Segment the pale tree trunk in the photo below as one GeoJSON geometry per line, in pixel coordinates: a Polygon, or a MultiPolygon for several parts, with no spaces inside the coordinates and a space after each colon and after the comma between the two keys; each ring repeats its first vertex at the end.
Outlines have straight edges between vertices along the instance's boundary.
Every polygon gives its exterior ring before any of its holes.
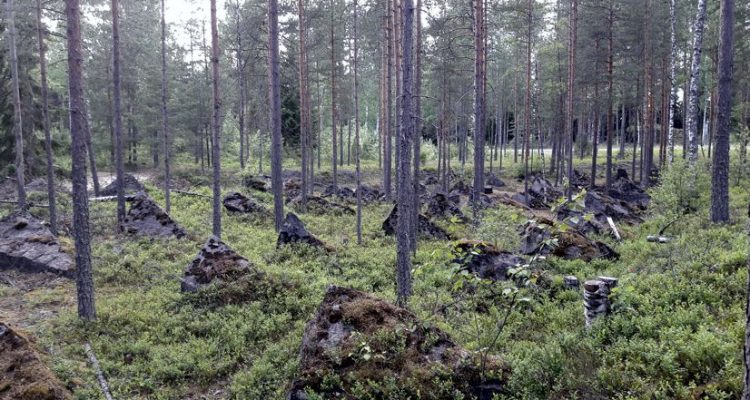
{"type": "Polygon", "coordinates": [[[67,52],[70,99],[69,105],[71,136],[71,149],[73,212],[73,232],[76,254],[76,277],[78,312],[79,317],[84,320],[94,320],[96,317],[91,258],[88,199],[86,177],[86,144],[87,114],[84,96],[83,83],[83,61],[80,22],[81,11],[78,0],[66,0],[65,4],[67,20],[67,26],[66,30],[68,47],[67,52]]]}
{"type": "Polygon", "coordinates": [[[24,142],[23,138],[21,106],[19,77],[18,72],[18,61],[16,44],[15,13],[13,0],[6,0],[6,6],[8,42],[11,68],[12,92],[12,99],[14,110],[14,122],[13,127],[15,139],[15,165],[17,185],[17,197],[18,207],[21,211],[25,211],[27,207],[26,201],[25,180],[24,142]]]}
{"type": "Polygon", "coordinates": [[[161,0],[161,9],[162,13],[161,24],[162,68],[162,127],[164,143],[164,163],[165,181],[164,185],[165,197],[165,204],[166,212],[169,213],[171,209],[170,192],[170,153],[168,115],[168,99],[166,59],[166,34],[165,9],[165,0],[161,0]]]}
{"type": "Polygon", "coordinates": [[[476,220],[479,204],[480,206],[479,197],[483,192],[484,184],[484,144],[485,122],[485,100],[484,85],[485,59],[484,36],[483,32],[484,28],[484,21],[483,0],[474,0],[474,46],[475,54],[474,77],[474,92],[475,96],[474,103],[474,170],[473,203],[474,215],[476,220]]]}
{"type": "Polygon", "coordinates": [[[572,134],[573,123],[575,70],[576,54],[577,30],[577,0],[571,0],[570,23],[570,35],[568,58],[568,65],[567,104],[565,126],[565,134],[568,141],[567,146],[567,167],[568,183],[567,192],[568,200],[572,200],[572,182],[574,178],[573,163],[573,132],[572,134]]]}
{"type": "Polygon", "coordinates": [[[524,123],[524,195],[529,196],[528,190],[529,176],[530,141],[531,131],[530,123],[531,105],[531,64],[532,36],[533,0],[529,0],[527,10],[527,37],[526,78],[525,108],[524,123]]]}
{"type": "Polygon", "coordinates": [[[422,126],[423,126],[421,105],[422,83],[422,31],[421,14],[422,0],[417,0],[415,13],[416,23],[414,47],[415,58],[414,75],[414,111],[415,115],[414,122],[414,170],[413,174],[414,196],[414,205],[412,215],[412,225],[411,238],[412,252],[416,254],[417,244],[417,234],[418,220],[420,209],[420,154],[422,138],[422,126]]]}
{"type": "Polygon", "coordinates": [[[653,165],[654,110],[653,89],[653,45],[651,39],[651,25],[650,21],[651,17],[652,0],[646,0],[646,14],[643,25],[644,41],[644,63],[645,67],[644,76],[644,136],[642,153],[643,161],[641,167],[642,187],[648,187],[651,185],[651,169],[653,165]]]}
{"type": "Polygon", "coordinates": [[[305,23],[304,0],[298,0],[298,18],[299,40],[299,75],[300,117],[300,132],[301,138],[300,142],[301,150],[302,199],[304,205],[307,201],[309,176],[308,175],[308,157],[310,145],[309,141],[310,133],[310,123],[309,98],[307,82],[308,68],[306,49],[306,32],[305,23]]]}
{"type": "Polygon", "coordinates": [[[392,12],[393,0],[387,0],[387,12],[385,24],[386,34],[385,40],[387,49],[385,62],[386,68],[385,93],[385,106],[384,147],[384,154],[383,159],[384,165],[383,172],[384,176],[383,183],[385,198],[390,201],[392,198],[392,185],[391,181],[392,175],[392,123],[393,117],[392,108],[393,104],[392,91],[393,70],[391,61],[393,56],[393,43],[392,39],[393,33],[393,21],[391,17],[392,12]]]}
{"type": "Polygon", "coordinates": [[[44,38],[44,28],[42,22],[42,9],[41,0],[37,0],[36,4],[37,28],[37,34],[40,63],[40,75],[43,125],[45,136],[46,167],[48,200],[49,210],[50,230],[54,235],[58,235],[57,224],[56,201],[54,179],[54,171],[52,145],[50,127],[48,94],[47,67],[46,52],[44,38]]]}
{"type": "Polygon", "coordinates": [[[91,171],[93,186],[95,196],[99,196],[100,187],[98,177],[96,162],[96,154],[94,150],[93,145],[91,134],[91,130],[89,124],[89,116],[86,114],[84,122],[86,124],[85,133],[86,134],[85,141],[86,148],[89,160],[89,163],[91,171]]]}
{"type": "Polygon", "coordinates": [[[670,33],[669,84],[669,102],[668,119],[667,147],[667,155],[668,163],[672,164],[674,160],[674,110],[677,96],[675,80],[676,78],[676,61],[677,53],[676,30],[676,0],[670,0],[670,33]]]}
{"type": "Polygon", "coordinates": [[[272,141],[271,156],[272,184],[274,199],[274,205],[275,227],[277,232],[281,229],[283,222],[283,208],[281,166],[281,106],[279,72],[279,39],[278,16],[278,4],[277,0],[268,0],[268,13],[269,41],[268,45],[269,51],[269,100],[270,112],[269,112],[272,141]]]}
{"type": "Polygon", "coordinates": [[[358,65],[358,52],[357,23],[358,1],[354,0],[353,5],[353,68],[354,90],[354,113],[355,135],[356,192],[357,202],[356,224],[357,244],[362,245],[362,196],[361,183],[360,160],[361,155],[360,144],[359,98],[358,65]]]}
{"type": "Polygon", "coordinates": [[[240,166],[244,171],[246,158],[244,153],[250,148],[245,146],[246,130],[246,123],[245,119],[246,113],[246,98],[247,94],[246,89],[246,83],[244,71],[243,48],[241,30],[242,19],[241,18],[241,8],[240,1],[237,0],[235,4],[236,35],[237,45],[236,53],[237,61],[237,75],[239,96],[238,119],[239,124],[240,158],[240,166]]]}
{"type": "Polygon", "coordinates": [[[403,307],[407,305],[408,299],[412,292],[411,283],[411,257],[410,242],[411,220],[410,215],[414,202],[413,198],[414,194],[413,186],[411,182],[411,170],[410,155],[412,147],[413,132],[412,113],[412,54],[413,6],[412,0],[403,0],[402,6],[403,18],[402,55],[402,63],[401,74],[402,82],[400,86],[402,94],[400,104],[402,109],[400,115],[402,119],[399,127],[398,142],[399,161],[398,174],[398,199],[397,204],[399,216],[397,220],[397,303],[403,307]]]}
{"type": "Polygon", "coordinates": [[[112,29],[113,39],[112,43],[113,61],[113,119],[115,142],[115,159],[117,198],[117,213],[118,229],[122,228],[121,224],[124,222],[125,214],[124,181],[124,171],[122,139],[121,89],[120,49],[119,30],[119,0],[112,0],[111,4],[112,20],[112,29]]]}
{"type": "Polygon", "coordinates": [[[606,153],[606,186],[608,190],[612,182],[612,151],[614,136],[614,98],[613,85],[614,77],[613,72],[614,58],[613,53],[614,49],[613,44],[614,5],[614,0],[609,0],[608,28],[608,42],[607,65],[607,72],[608,76],[607,87],[608,104],[607,108],[606,127],[607,146],[606,153]]]}
{"type": "Polygon", "coordinates": [[[220,141],[221,135],[221,99],[219,93],[220,82],[219,65],[219,60],[220,54],[216,10],[216,0],[210,0],[211,14],[211,25],[212,47],[211,59],[212,69],[213,125],[212,134],[213,190],[213,234],[217,237],[221,236],[221,161],[220,141]]]}
{"type": "Polygon", "coordinates": [[[716,139],[716,146],[713,156],[712,170],[711,219],[714,223],[729,223],[729,161],[732,103],[733,43],[734,7],[734,0],[721,0],[718,66],[718,82],[716,139]]]}
{"type": "Polygon", "coordinates": [[[337,188],[337,131],[336,126],[337,122],[336,95],[336,68],[337,64],[336,60],[335,43],[335,2],[332,0],[330,3],[331,10],[330,39],[331,61],[331,127],[332,135],[331,139],[332,149],[331,161],[332,165],[333,186],[337,188]]]}
{"type": "Polygon", "coordinates": [[[702,50],[702,46],[704,27],[706,16],[706,0],[698,0],[698,8],[694,25],[693,30],[692,60],[691,64],[689,86],[689,102],[687,112],[688,161],[691,168],[695,167],[697,160],[698,140],[698,134],[697,130],[698,124],[698,110],[699,94],[700,72],[700,65],[702,50]]]}
{"type": "MultiPolygon", "coordinates": [[[[597,165],[598,150],[600,129],[599,88],[599,79],[595,77],[594,88],[594,99],[593,97],[594,105],[594,117],[592,135],[592,158],[591,173],[589,185],[591,189],[595,188],[596,183],[597,165]]],[[[594,61],[594,76],[599,77],[599,62],[597,57],[594,61]]],[[[597,36],[595,43],[595,49],[597,55],[599,53],[600,45],[600,37],[597,36]]]]}

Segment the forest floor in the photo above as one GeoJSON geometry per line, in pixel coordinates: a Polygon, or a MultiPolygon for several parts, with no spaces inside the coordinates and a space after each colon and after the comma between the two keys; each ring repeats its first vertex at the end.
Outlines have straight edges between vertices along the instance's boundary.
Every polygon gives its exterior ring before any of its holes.
{"type": "MultiPolygon", "coordinates": [[[[485,310],[465,308],[447,313],[437,312],[455,301],[452,241],[421,240],[414,262],[414,294],[408,306],[416,315],[450,334],[462,346],[475,351],[485,348],[507,360],[512,369],[505,399],[737,399],[741,391],[746,286],[748,181],[732,182],[732,225],[710,225],[707,214],[709,193],[707,170],[701,167],[697,196],[687,198],[684,166],[677,166],[663,176],[661,186],[651,191],[653,201],[643,225],[618,226],[624,239],[619,243],[610,237],[597,237],[621,254],[620,260],[571,261],[550,257],[533,266],[537,283],[523,290],[528,303],[512,312],[497,342],[491,340],[504,311],[502,305],[485,310]],[[613,295],[613,315],[585,330],[580,293],[563,290],[562,276],[575,275],[582,281],[605,274],[621,280],[613,295]],[[675,219],[679,219],[667,233],[673,240],[666,244],[647,243],[645,239],[675,219]],[[697,211],[681,216],[683,203],[689,202],[697,211]]],[[[357,246],[354,215],[297,213],[310,231],[336,250],[330,253],[302,246],[276,248],[276,234],[270,217],[223,215],[223,241],[270,275],[296,284],[273,305],[261,302],[221,306],[196,302],[180,293],[180,277],[211,232],[211,204],[208,198],[173,194],[171,216],[189,232],[189,238],[162,240],[115,235],[115,203],[91,202],[92,240],[98,321],[85,325],[76,318],[75,282],[51,275],[0,270],[0,320],[32,334],[48,355],[44,360],[81,399],[102,398],[82,345],[90,341],[108,378],[115,399],[282,399],[296,370],[303,327],[317,307],[328,285],[334,284],[362,290],[394,301],[395,239],[384,234],[380,226],[392,207],[382,202],[363,207],[363,245],[357,246]]],[[[543,210],[532,213],[502,204],[484,211],[478,226],[447,220],[437,222],[455,237],[489,241],[501,249],[516,250],[519,246],[518,226],[531,218],[552,215],[543,210]]],[[[177,165],[174,183],[180,189],[210,195],[209,176],[188,165],[177,165]]],[[[229,165],[223,173],[223,193],[243,192],[271,209],[272,195],[244,188],[240,170],[229,165]]],[[[498,175],[509,185],[492,196],[515,193],[524,187],[515,178],[521,166],[511,165],[498,175]]],[[[159,172],[141,172],[150,196],[163,205],[159,172]]],[[[368,163],[364,176],[369,185],[379,181],[380,169],[368,163]]],[[[351,167],[343,167],[342,182],[352,185],[351,167]]],[[[69,211],[69,198],[60,199],[62,210],[69,211]]],[[[63,239],[63,246],[72,247],[69,237],[63,239]]],[[[45,209],[32,210],[45,218],[45,209]]],[[[5,204],[0,215],[11,209],[5,204]]]]}

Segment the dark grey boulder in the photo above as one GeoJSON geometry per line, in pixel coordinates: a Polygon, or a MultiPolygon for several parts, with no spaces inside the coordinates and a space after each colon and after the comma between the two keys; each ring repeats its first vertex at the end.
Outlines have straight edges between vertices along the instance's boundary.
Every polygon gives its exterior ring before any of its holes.
{"type": "Polygon", "coordinates": [[[238,192],[236,192],[226,196],[223,200],[223,204],[227,211],[231,213],[265,213],[268,211],[263,206],[257,203],[250,198],[238,192]]]}
{"type": "Polygon", "coordinates": [[[75,273],[75,266],[71,257],[62,250],[59,242],[42,220],[38,219],[27,213],[11,213],[0,220],[0,269],[11,268],[26,272],[51,272],[67,277],[73,277],[75,273]]]}
{"type": "Polygon", "coordinates": [[[482,368],[472,353],[455,344],[447,334],[431,324],[425,324],[409,311],[364,292],[330,285],[316,312],[306,325],[301,341],[299,366],[286,395],[287,400],[310,400],[309,393],[315,393],[315,398],[353,400],[361,399],[354,393],[376,393],[373,398],[467,398],[489,399],[506,391],[506,382],[511,372],[508,364],[498,357],[490,355],[484,359],[484,371],[493,371],[498,378],[482,379],[482,368]],[[397,338],[400,348],[395,352],[390,341],[379,340],[384,337],[397,338]],[[366,353],[361,351],[363,343],[368,345],[366,353]],[[438,389],[444,394],[435,394],[438,389]]]}
{"type": "Polygon", "coordinates": [[[324,243],[309,232],[306,228],[304,224],[295,214],[291,212],[287,214],[277,240],[277,247],[287,244],[298,243],[304,243],[316,247],[327,248],[324,243]]]}
{"type": "MultiPolygon", "coordinates": [[[[420,214],[418,220],[418,234],[426,238],[441,240],[450,240],[451,236],[443,229],[433,223],[424,215],[420,214]]],[[[386,219],[382,224],[382,228],[386,235],[395,235],[396,231],[398,215],[397,206],[394,206],[386,219]]]]}
{"type": "MultiPolygon", "coordinates": [[[[124,188],[124,193],[132,195],[145,190],[145,188],[133,175],[125,173],[123,176],[124,188]]],[[[99,191],[99,196],[113,196],[117,195],[117,180],[115,180],[99,191]]]]}
{"type": "Polygon", "coordinates": [[[508,279],[508,270],[527,263],[525,259],[510,252],[500,250],[491,244],[486,242],[467,240],[460,240],[454,246],[454,262],[460,265],[462,269],[467,271],[483,279],[489,279],[495,281],[501,281],[508,279]]]}
{"type": "Polygon", "coordinates": [[[173,236],[180,238],[187,236],[185,229],[179,225],[155,202],[143,192],[139,192],[135,197],[120,228],[126,233],[146,236],[159,237],[166,237],[173,236]]]}

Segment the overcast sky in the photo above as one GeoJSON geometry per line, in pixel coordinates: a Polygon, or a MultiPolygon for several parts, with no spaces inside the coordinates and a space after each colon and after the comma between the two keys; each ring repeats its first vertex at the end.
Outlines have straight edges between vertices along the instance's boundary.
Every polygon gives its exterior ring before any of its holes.
{"type": "MultiPolygon", "coordinates": [[[[166,16],[168,23],[182,25],[191,18],[199,20],[210,20],[210,4],[208,0],[165,0],[166,16]]],[[[225,0],[216,0],[217,4],[217,14],[219,19],[223,20],[226,14],[224,7],[225,0]]]]}

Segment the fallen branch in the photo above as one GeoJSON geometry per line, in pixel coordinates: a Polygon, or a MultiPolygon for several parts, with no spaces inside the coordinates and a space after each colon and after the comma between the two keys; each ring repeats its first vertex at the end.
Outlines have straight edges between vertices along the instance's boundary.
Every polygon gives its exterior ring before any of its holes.
{"type": "Polygon", "coordinates": [[[103,372],[95,355],[91,347],[90,343],[86,342],[84,345],[84,349],[91,364],[95,371],[100,387],[102,393],[107,400],[114,400],[110,392],[109,387],[105,378],[103,372]]]}
{"type": "MultiPolygon", "coordinates": [[[[49,206],[45,204],[36,204],[32,202],[27,202],[27,207],[49,208],[49,206]]],[[[5,200],[0,200],[0,204],[18,204],[18,202],[17,201],[5,200]]]]}
{"type": "Polygon", "coordinates": [[[608,223],[612,230],[614,235],[618,241],[622,239],[612,218],[608,216],[606,218],[608,223]]]}
{"type": "Polygon", "coordinates": [[[212,197],[210,196],[199,193],[186,191],[178,190],[172,190],[172,192],[179,194],[191,196],[194,196],[206,198],[210,199],[212,197]]]}
{"type": "MultiPolygon", "coordinates": [[[[118,200],[116,195],[112,196],[107,196],[91,197],[89,198],[89,202],[99,202],[114,201],[118,200]]],[[[135,197],[134,195],[126,195],[125,197],[124,195],[125,201],[132,201],[136,198],[135,197]]]]}

